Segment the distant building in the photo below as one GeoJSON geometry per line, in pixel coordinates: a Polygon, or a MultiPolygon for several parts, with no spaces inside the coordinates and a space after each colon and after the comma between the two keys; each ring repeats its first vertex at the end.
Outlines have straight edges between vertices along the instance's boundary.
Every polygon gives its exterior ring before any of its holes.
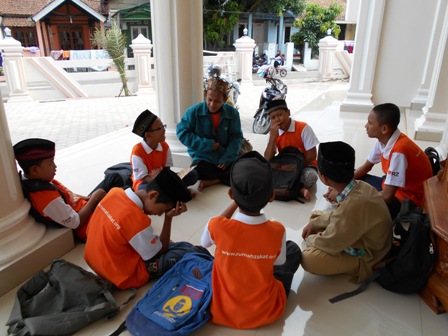
{"type": "Polygon", "coordinates": [[[12,37],[21,42],[23,47],[39,47],[41,55],[49,56],[52,50],[76,50],[91,49],[90,40],[90,36],[93,32],[95,28],[99,28],[105,23],[108,11],[107,0],[20,0],[2,0],[0,3],[0,26],[3,35],[3,29],[7,27],[11,29],[12,37]]]}

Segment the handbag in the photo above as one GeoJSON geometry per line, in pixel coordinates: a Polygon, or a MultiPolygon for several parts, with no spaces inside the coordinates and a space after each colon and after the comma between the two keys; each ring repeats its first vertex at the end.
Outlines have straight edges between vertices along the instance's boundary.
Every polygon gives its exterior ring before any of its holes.
{"type": "Polygon", "coordinates": [[[19,288],[10,317],[6,324],[8,328],[8,335],[20,336],[45,335],[70,335],[82,328],[102,318],[110,319],[114,317],[122,307],[135,297],[135,291],[123,305],[119,306],[110,292],[112,285],[98,276],[62,259],[53,261],[49,272],[40,271],[19,288]]]}

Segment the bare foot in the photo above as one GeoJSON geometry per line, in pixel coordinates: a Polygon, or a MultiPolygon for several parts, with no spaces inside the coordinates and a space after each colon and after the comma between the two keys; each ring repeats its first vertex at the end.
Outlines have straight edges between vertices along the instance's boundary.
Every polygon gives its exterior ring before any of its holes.
{"type": "Polygon", "coordinates": [[[311,196],[310,192],[307,188],[303,187],[304,188],[301,188],[299,192],[302,197],[308,202],[311,200],[311,196]]]}
{"type": "Polygon", "coordinates": [[[188,188],[189,191],[192,198],[192,199],[196,197],[197,195],[197,193],[193,190],[190,188],[188,188]]]}
{"type": "Polygon", "coordinates": [[[219,183],[220,182],[219,179],[215,179],[211,180],[201,180],[198,186],[198,191],[202,191],[203,189],[208,187],[219,183]]]}

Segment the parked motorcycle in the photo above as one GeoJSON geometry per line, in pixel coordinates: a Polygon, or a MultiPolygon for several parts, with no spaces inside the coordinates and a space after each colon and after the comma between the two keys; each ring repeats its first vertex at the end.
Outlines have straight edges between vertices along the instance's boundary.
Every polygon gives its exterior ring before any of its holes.
{"type": "Polygon", "coordinates": [[[208,68],[208,77],[204,77],[204,89],[206,88],[207,82],[209,78],[218,77],[224,80],[228,83],[228,96],[226,102],[238,109],[240,108],[237,104],[238,98],[241,93],[240,87],[242,79],[238,79],[235,81],[231,81],[221,75],[221,67],[215,64],[211,64],[208,68]]]}
{"type": "Polygon", "coordinates": [[[255,73],[259,70],[259,68],[263,66],[268,64],[268,57],[264,52],[261,56],[255,55],[253,58],[252,72],[255,73]]]}
{"type": "Polygon", "coordinates": [[[270,87],[266,87],[261,94],[259,106],[254,116],[253,128],[253,132],[259,134],[266,134],[269,132],[271,124],[271,120],[269,115],[266,111],[268,103],[275,98],[278,99],[285,99],[287,92],[287,85],[277,78],[267,77],[266,82],[271,84],[270,87]]]}

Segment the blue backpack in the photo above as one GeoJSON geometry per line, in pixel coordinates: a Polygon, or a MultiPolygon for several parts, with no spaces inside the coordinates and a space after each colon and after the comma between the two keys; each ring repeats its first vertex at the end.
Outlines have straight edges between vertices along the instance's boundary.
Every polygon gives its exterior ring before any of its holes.
{"type": "Polygon", "coordinates": [[[134,336],[153,335],[163,336],[182,335],[188,335],[206,323],[210,317],[209,307],[212,295],[211,282],[211,276],[213,265],[213,256],[201,253],[188,253],[160,278],[139,302],[133,308],[125,320],[127,330],[134,336]]]}

